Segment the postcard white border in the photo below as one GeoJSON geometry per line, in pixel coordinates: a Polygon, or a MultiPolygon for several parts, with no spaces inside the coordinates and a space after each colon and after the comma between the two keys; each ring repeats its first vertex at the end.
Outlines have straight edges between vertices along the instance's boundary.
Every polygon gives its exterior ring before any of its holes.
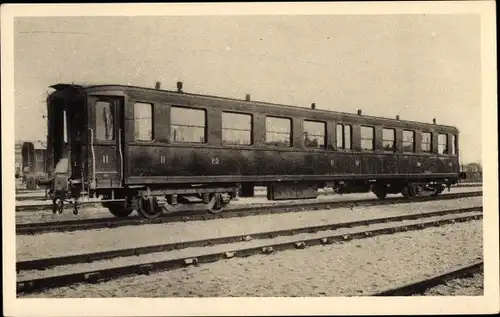
{"type": "Polygon", "coordinates": [[[416,2],[399,2],[291,3],[264,4],[260,3],[148,4],[115,4],[75,5],[71,4],[1,5],[2,126],[3,252],[3,277],[4,315],[9,316],[19,315],[26,316],[131,316],[233,315],[269,315],[368,314],[396,314],[493,313],[499,311],[498,214],[497,122],[496,32],[495,1],[468,1],[416,2]],[[334,297],[330,298],[246,298],[184,299],[17,299],[15,291],[15,221],[13,211],[15,207],[14,162],[14,107],[13,22],[15,17],[56,16],[103,16],[204,15],[332,15],[416,14],[415,13],[438,14],[477,14],[481,15],[482,63],[482,128],[484,211],[485,295],[481,297],[389,298],[334,297]]]}

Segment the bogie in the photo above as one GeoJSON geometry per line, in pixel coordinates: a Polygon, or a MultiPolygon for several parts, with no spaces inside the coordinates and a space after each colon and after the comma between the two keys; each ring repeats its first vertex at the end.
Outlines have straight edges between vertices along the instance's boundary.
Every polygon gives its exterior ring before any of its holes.
{"type": "Polygon", "coordinates": [[[148,197],[139,197],[137,198],[138,202],[138,210],[139,214],[145,218],[150,219],[155,219],[162,215],[163,209],[158,205],[158,201],[156,197],[152,196],[148,197]]]}

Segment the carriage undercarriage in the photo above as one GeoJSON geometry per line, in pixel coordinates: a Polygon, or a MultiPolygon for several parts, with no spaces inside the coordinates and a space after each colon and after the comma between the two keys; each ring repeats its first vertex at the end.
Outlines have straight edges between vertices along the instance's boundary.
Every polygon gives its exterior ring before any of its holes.
{"type": "MultiPolygon", "coordinates": [[[[70,184],[68,190],[50,190],[49,195],[53,202],[52,213],[62,213],[65,204],[72,204],[74,215],[78,214],[80,203],[92,197],[100,197],[103,207],[108,209],[115,217],[126,217],[137,211],[139,215],[147,219],[154,219],[164,214],[186,211],[206,211],[216,214],[222,212],[232,199],[239,196],[241,192],[241,184],[226,184],[218,187],[210,186],[183,188],[140,187],[92,190],[88,193],[80,190],[79,186],[70,184]]],[[[332,188],[334,194],[360,193],[372,191],[378,199],[384,200],[388,194],[401,194],[408,199],[421,196],[436,196],[443,192],[447,186],[449,191],[451,183],[431,181],[429,182],[386,182],[372,183],[364,182],[360,184],[359,182],[348,185],[344,182],[334,182],[332,188]]],[[[288,191],[284,196],[279,194],[273,183],[268,186],[267,200],[305,199],[317,198],[318,184],[302,185],[297,186],[298,183],[280,184],[280,190],[288,191]],[[291,189],[294,193],[293,197],[288,195],[291,189]],[[311,190],[316,193],[311,195],[311,190]]]]}
{"type": "Polygon", "coordinates": [[[165,213],[173,213],[188,210],[204,210],[213,213],[218,213],[223,211],[225,206],[235,197],[238,195],[238,187],[206,187],[175,189],[170,188],[166,189],[146,187],[124,188],[91,190],[90,192],[81,191],[79,185],[73,186],[69,185],[69,190],[49,190],[49,196],[53,203],[52,209],[53,213],[62,213],[65,204],[71,204],[73,207],[73,213],[77,215],[82,201],[92,198],[101,198],[102,206],[106,208],[116,217],[128,217],[133,211],[137,211],[141,216],[147,219],[154,219],[165,213]]]}

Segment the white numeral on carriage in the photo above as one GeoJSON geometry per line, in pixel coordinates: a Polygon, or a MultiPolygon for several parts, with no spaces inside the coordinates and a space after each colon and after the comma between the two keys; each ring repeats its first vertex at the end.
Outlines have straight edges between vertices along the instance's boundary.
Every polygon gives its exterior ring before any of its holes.
{"type": "Polygon", "coordinates": [[[215,165],[219,164],[219,158],[215,158],[217,157],[213,158],[212,159],[212,164],[216,164],[215,165]]]}
{"type": "Polygon", "coordinates": [[[166,159],[165,156],[161,156],[160,158],[160,162],[161,164],[165,164],[166,163],[166,159]]]}
{"type": "Polygon", "coordinates": [[[103,161],[103,163],[109,163],[109,159],[108,155],[103,155],[102,159],[103,161]]]}

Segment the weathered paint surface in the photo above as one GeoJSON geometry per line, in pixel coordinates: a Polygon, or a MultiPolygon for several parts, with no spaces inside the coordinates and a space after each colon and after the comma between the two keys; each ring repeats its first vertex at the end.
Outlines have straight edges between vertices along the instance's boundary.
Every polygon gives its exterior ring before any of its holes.
{"type": "Polygon", "coordinates": [[[167,182],[169,177],[184,176],[230,176],[234,175],[251,176],[278,175],[321,175],[327,180],[328,175],[343,174],[372,174],[389,174],[398,175],[424,173],[449,173],[458,172],[458,162],[456,158],[446,157],[415,155],[373,154],[327,152],[287,151],[246,149],[248,150],[217,148],[183,147],[167,146],[163,147],[145,146],[131,146],[128,151],[130,176],[145,176],[164,177],[167,182]]]}

